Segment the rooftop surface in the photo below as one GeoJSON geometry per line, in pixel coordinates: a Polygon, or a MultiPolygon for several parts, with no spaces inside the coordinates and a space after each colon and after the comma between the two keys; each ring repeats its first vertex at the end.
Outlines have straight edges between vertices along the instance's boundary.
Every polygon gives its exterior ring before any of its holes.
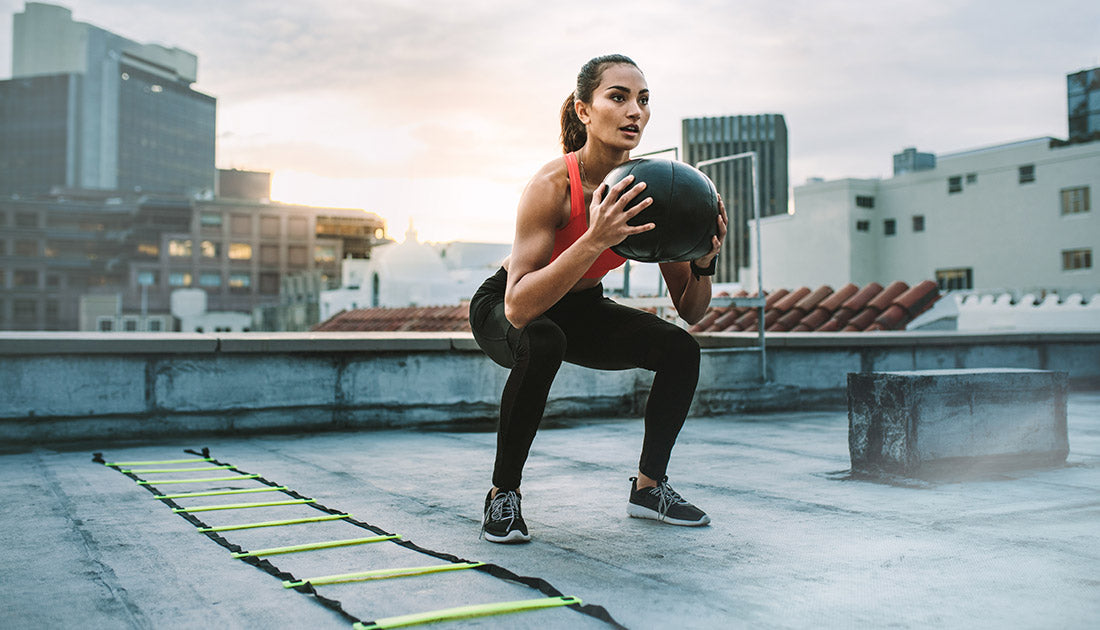
{"type": "MultiPolygon", "coordinates": [[[[545,427],[537,437],[525,474],[523,509],[534,540],[527,545],[497,546],[478,539],[483,497],[488,489],[495,439],[493,432],[401,430],[212,439],[203,443],[101,444],[0,454],[0,524],[5,548],[0,555],[0,614],[5,627],[159,628],[350,627],[350,617],[367,620],[454,606],[545,597],[535,589],[473,570],[315,587],[318,594],[342,603],[345,617],[240,560],[119,470],[91,462],[95,450],[110,462],[190,459],[183,449],[209,447],[211,456],[317,501],[330,512],[299,505],[191,513],[207,525],[220,526],[350,513],[356,521],[398,534],[425,549],[543,579],[561,592],[605,608],[612,618],[628,628],[972,627],[1095,628],[1100,619],[1100,391],[1070,395],[1068,420],[1070,452],[1066,467],[948,481],[891,483],[850,479],[845,410],[690,418],[673,455],[670,482],[714,518],[707,528],[680,528],[626,517],[626,495],[641,439],[641,421],[621,418],[545,427]]],[[[447,561],[389,542],[266,557],[278,570],[303,578],[384,568],[443,564],[447,561]]],[[[375,535],[344,519],[316,523],[224,531],[219,536],[245,550],[375,535]]],[[[445,628],[607,628],[612,625],[566,607],[436,625],[445,628]]],[[[279,491],[172,500],[184,507],[294,500],[279,491]]],[[[266,489],[262,481],[243,480],[160,485],[155,489],[170,493],[217,489],[266,489]]],[[[149,480],[241,475],[233,470],[195,473],[134,473],[149,480]]],[[[134,467],[147,470],[207,466],[187,463],[134,467]]]]}

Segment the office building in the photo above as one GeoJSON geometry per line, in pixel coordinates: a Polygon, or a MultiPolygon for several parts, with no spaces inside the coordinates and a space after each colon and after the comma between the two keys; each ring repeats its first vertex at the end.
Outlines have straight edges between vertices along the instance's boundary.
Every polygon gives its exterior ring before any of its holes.
{"type": "Polygon", "coordinates": [[[197,78],[197,57],[185,51],[152,44],[141,44],[88,24],[74,21],[68,8],[28,1],[23,12],[13,15],[12,79],[0,82],[0,196],[44,194],[55,188],[123,191],[133,193],[181,194],[212,193],[215,183],[215,99],[190,88],[197,78]]]}
{"type": "MultiPolygon", "coordinates": [[[[784,118],[780,113],[686,119],[682,121],[684,161],[694,165],[705,160],[755,151],[760,172],[760,217],[788,212],[788,151],[787,130],[784,118]]],[[[740,159],[706,167],[705,172],[714,182],[724,201],[729,218],[729,227],[723,254],[719,259],[716,282],[735,282],[741,280],[740,271],[750,264],[749,222],[753,219],[753,205],[751,159],[740,159]]]]}
{"type": "MultiPolygon", "coordinates": [[[[119,295],[119,315],[137,331],[154,319],[129,317],[140,313],[158,315],[170,314],[171,293],[178,289],[203,289],[206,294],[209,311],[253,313],[258,307],[279,302],[284,277],[314,272],[326,288],[339,285],[340,261],[346,257],[367,258],[375,244],[385,240],[385,224],[379,216],[359,209],[325,208],[275,203],[266,198],[199,198],[149,195],[122,197],[112,192],[69,190],[33,198],[0,198],[0,330],[77,330],[81,328],[80,298],[90,295],[119,295]]],[[[241,173],[229,171],[230,181],[241,173]]]]}

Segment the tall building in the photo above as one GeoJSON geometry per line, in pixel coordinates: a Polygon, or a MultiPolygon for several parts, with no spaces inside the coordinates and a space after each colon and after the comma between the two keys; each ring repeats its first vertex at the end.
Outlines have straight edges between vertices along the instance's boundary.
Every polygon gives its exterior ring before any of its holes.
{"type": "MultiPolygon", "coordinates": [[[[787,129],[782,114],[761,114],[687,119],[682,121],[684,160],[693,165],[705,160],[755,151],[760,171],[760,217],[786,213],[788,202],[788,152],[787,129]]],[[[740,280],[740,270],[750,265],[749,223],[753,217],[753,205],[751,159],[741,159],[706,167],[705,172],[714,182],[724,202],[729,218],[729,227],[723,255],[719,257],[716,282],[735,282],[740,280]]]]}
{"type": "Polygon", "coordinates": [[[28,1],[23,12],[13,15],[12,79],[0,82],[0,196],[44,194],[55,188],[186,194],[215,189],[215,132],[216,100],[191,88],[197,77],[197,57],[187,51],[150,44],[141,44],[88,24],[74,21],[68,8],[28,1]]]}
{"type": "Polygon", "coordinates": [[[1070,141],[1078,141],[1100,138],[1100,67],[1086,70],[1067,75],[1068,128],[1070,141]]]}

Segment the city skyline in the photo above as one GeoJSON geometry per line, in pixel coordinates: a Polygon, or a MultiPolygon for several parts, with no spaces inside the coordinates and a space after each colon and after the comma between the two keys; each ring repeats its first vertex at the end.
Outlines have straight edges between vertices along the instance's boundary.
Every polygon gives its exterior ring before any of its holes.
{"type": "MultiPolygon", "coordinates": [[[[581,64],[594,55],[615,51],[634,57],[646,74],[653,94],[653,117],[638,153],[678,146],[682,118],[780,112],[790,125],[790,184],[798,186],[808,178],[889,177],[892,155],[911,145],[937,155],[1038,136],[1066,137],[1065,74],[1100,65],[1100,9],[1064,1],[1010,8],[990,1],[905,4],[903,15],[888,2],[794,2],[777,8],[762,2],[690,2],[675,7],[644,0],[627,5],[558,3],[551,7],[487,0],[470,4],[375,2],[349,5],[321,0],[283,5],[245,1],[224,4],[201,0],[186,7],[119,0],[56,2],[73,10],[73,18],[142,42],[182,48],[199,56],[198,80],[193,87],[218,99],[217,167],[272,171],[274,199],[295,203],[364,208],[385,218],[392,236],[401,239],[411,218],[423,240],[511,241],[515,205],[529,176],[558,153],[558,110],[581,64]]],[[[0,0],[0,79],[11,77],[11,14],[23,11],[23,1],[0,0]]]]}

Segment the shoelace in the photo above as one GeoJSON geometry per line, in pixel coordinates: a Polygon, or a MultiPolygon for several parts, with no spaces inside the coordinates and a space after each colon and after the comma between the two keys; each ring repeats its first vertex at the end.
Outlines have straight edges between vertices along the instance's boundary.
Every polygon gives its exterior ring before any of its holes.
{"type": "Polygon", "coordinates": [[[514,519],[518,515],[520,510],[519,497],[514,491],[509,491],[500,493],[490,501],[490,516],[492,520],[514,519]]]}
{"type": "Polygon", "coordinates": [[[650,489],[650,493],[657,495],[659,499],[658,506],[658,512],[663,517],[667,516],[668,510],[674,505],[688,503],[666,482],[661,480],[656,487],[650,489]]]}

